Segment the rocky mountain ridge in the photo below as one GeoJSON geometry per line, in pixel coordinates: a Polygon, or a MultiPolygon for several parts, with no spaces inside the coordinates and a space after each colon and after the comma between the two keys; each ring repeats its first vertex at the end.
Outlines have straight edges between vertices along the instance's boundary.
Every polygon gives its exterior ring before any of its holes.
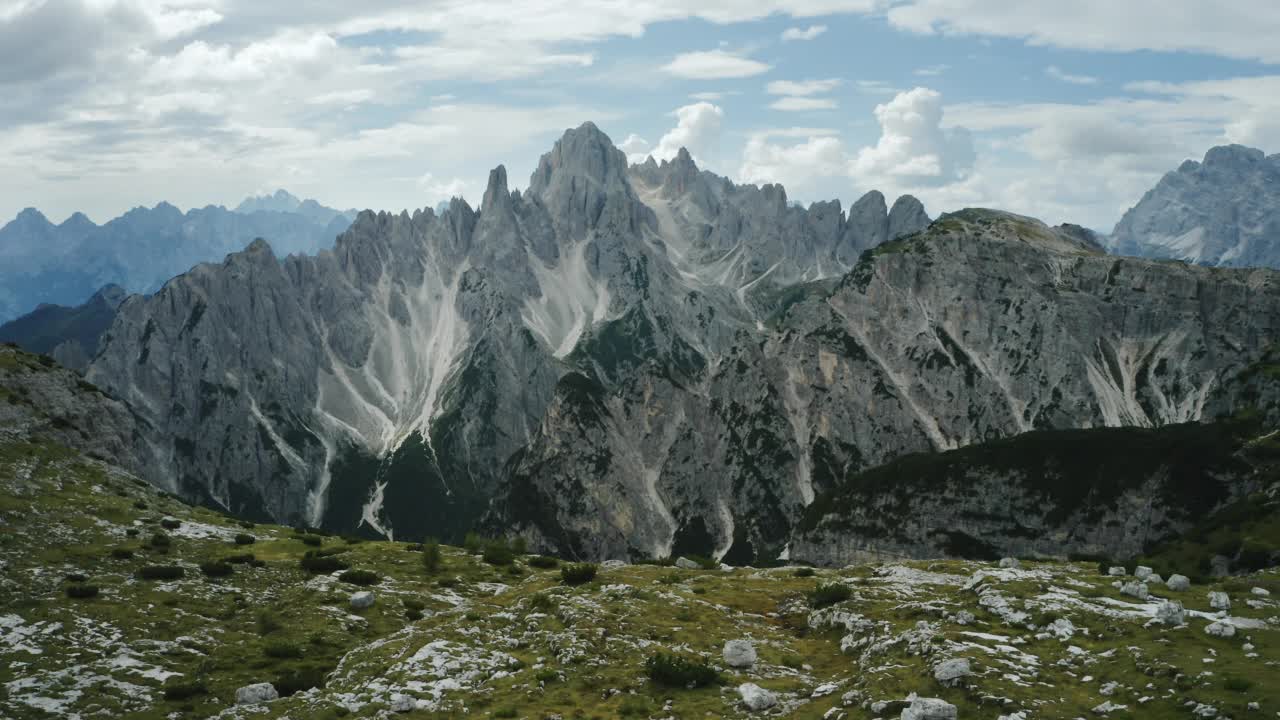
{"type": "Polygon", "coordinates": [[[1165,175],[1119,222],[1109,239],[1109,247],[1118,254],[1145,257],[1174,259],[1211,266],[1280,268],[1280,154],[1267,156],[1263,151],[1239,145],[1228,145],[1209,149],[1201,163],[1189,159],[1176,170],[1165,175]]]}
{"type": "Polygon", "coordinates": [[[363,213],[330,251],[278,260],[265,242],[177,277],[152,297],[125,300],[86,377],[130,403],[146,420],[142,454],[159,458],[150,479],[177,493],[231,511],[385,537],[460,536],[477,525],[522,535],[534,546],[592,558],[704,553],[742,563],[778,557],[808,506],[847,475],[909,453],[950,449],[1039,429],[1166,425],[1213,418],[1217,389],[1264,353],[1279,331],[1277,275],[1263,270],[1229,272],[1107,257],[1088,233],[1004,213],[973,210],[947,216],[929,226],[918,201],[869,194],[844,213],[837,202],[794,207],[780,186],[740,186],[697,169],[688,155],[631,167],[603,133],[588,124],[568,132],[542,160],[524,192],[509,191],[505,169],[495,168],[478,211],[456,199],[445,212],[363,213]]]}

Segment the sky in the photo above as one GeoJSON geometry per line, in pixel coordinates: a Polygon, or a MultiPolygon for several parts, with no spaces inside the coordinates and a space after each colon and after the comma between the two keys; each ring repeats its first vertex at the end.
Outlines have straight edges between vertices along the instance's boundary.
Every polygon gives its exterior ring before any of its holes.
{"type": "Polygon", "coordinates": [[[744,183],[783,183],[794,202],[840,199],[846,206],[871,189],[920,197],[932,215],[969,206],[993,207],[1106,231],[1164,174],[1215,145],[1234,142],[1280,153],[1280,3],[1273,0],[684,0],[291,0],[0,0],[0,222],[33,205],[56,222],[79,210],[100,223],[136,206],[168,201],[183,208],[224,204],[279,188],[341,208],[416,209],[459,195],[477,205],[490,168],[505,163],[514,187],[524,187],[539,158],[566,129],[593,120],[634,160],[670,158],[685,145],[701,167],[744,183]]]}

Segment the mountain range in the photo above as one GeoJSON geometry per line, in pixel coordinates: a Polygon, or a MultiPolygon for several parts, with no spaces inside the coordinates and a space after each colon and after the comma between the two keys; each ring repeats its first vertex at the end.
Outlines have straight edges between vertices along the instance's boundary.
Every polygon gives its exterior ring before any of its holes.
{"type": "Polygon", "coordinates": [[[81,304],[106,285],[118,285],[128,292],[152,293],[169,279],[201,262],[217,259],[243,248],[256,237],[270,238],[281,253],[312,253],[331,245],[336,235],[347,228],[355,213],[334,211],[310,200],[300,201],[281,190],[267,200],[260,198],[247,199],[235,212],[216,205],[183,212],[166,202],[151,208],[136,208],[100,226],[79,212],[56,226],[36,209],[28,208],[0,229],[0,323],[14,319],[45,303],[70,307],[81,304]]]}
{"type": "MultiPolygon", "coordinates": [[[[397,539],[456,538],[475,528],[521,536],[532,546],[580,557],[649,557],[696,553],[742,562],[765,562],[797,552],[814,562],[838,562],[849,554],[942,552],[952,541],[824,520],[815,508],[834,508],[877,467],[911,455],[980,446],[1029,433],[1215,422],[1256,406],[1258,390],[1243,391],[1237,379],[1264,360],[1277,335],[1277,274],[1265,269],[1226,271],[1108,256],[1091,232],[991,210],[965,210],[931,222],[918,200],[869,193],[846,210],[837,201],[796,207],[780,186],[742,186],[697,168],[689,154],[635,166],[590,122],[565,134],[539,164],[524,191],[510,191],[502,166],[492,171],[479,209],[456,198],[443,212],[361,213],[331,250],[279,259],[265,240],[179,276],[152,295],[125,298],[86,369],[86,377],[135,413],[130,468],[179,495],[241,515],[397,539]]],[[[1137,490],[1103,496],[1080,523],[1078,499],[1043,497],[1043,529],[1077,528],[1064,549],[1124,553],[1190,528],[1199,507],[1163,490],[1161,463],[1125,468],[1137,490]],[[1098,522],[1121,515],[1143,491],[1159,521],[1150,532],[1089,533],[1098,522]]],[[[959,504],[920,505],[922,527],[967,527],[999,548],[1025,546],[1009,518],[1026,510],[994,501],[986,524],[958,517],[959,504]]],[[[1016,477],[987,473],[984,480],[1038,502],[1016,477]]]]}

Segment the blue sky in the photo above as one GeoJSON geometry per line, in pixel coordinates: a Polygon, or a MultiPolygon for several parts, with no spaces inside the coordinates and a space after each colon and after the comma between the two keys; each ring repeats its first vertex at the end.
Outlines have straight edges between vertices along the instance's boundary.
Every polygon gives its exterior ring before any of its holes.
{"type": "Polygon", "coordinates": [[[848,204],[869,189],[918,195],[932,214],[979,204],[1107,230],[1164,172],[1218,144],[1234,141],[1280,152],[1280,2],[1243,0],[1219,4],[1194,0],[1081,0],[1072,3],[1020,0],[710,0],[697,5],[669,0],[438,0],[427,2],[304,0],[285,4],[229,0],[0,0],[0,218],[35,205],[56,221],[79,209],[101,222],[137,204],[233,205],[246,195],[281,187],[335,206],[399,210],[433,205],[455,193],[478,202],[489,168],[503,162],[518,187],[564,129],[592,119],[636,160],[688,146],[702,166],[740,182],[782,182],[798,202],[837,198],[848,204]]]}

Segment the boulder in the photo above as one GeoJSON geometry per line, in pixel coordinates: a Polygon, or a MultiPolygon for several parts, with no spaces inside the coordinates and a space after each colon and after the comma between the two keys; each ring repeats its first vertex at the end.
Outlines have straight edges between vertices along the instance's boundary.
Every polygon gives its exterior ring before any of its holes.
{"type": "Polygon", "coordinates": [[[397,713],[407,713],[416,710],[416,702],[414,698],[410,696],[402,694],[396,694],[391,697],[390,710],[397,713]]]}
{"type": "Polygon", "coordinates": [[[910,705],[901,712],[900,720],[956,720],[958,716],[957,707],[939,698],[922,698],[914,696],[910,698],[910,705]]]}
{"type": "Polygon", "coordinates": [[[601,563],[600,567],[604,570],[616,570],[625,568],[629,564],[625,561],[616,559],[611,560],[607,560],[601,563]]]}
{"type": "Polygon", "coordinates": [[[1008,557],[1000,559],[999,563],[999,567],[1009,569],[1020,569],[1021,565],[1018,559],[1013,557],[1008,557]]]}
{"type": "Polygon", "coordinates": [[[1233,637],[1236,632],[1236,628],[1230,623],[1220,621],[1216,621],[1206,626],[1205,631],[1208,635],[1225,639],[1233,637]]]}
{"type": "Polygon", "coordinates": [[[1047,626],[1047,630],[1059,639],[1064,641],[1070,639],[1074,636],[1076,629],[1072,621],[1066,618],[1058,618],[1047,626]]]}
{"type": "Polygon", "coordinates": [[[1147,584],[1139,581],[1132,581],[1124,584],[1120,589],[1120,593],[1140,599],[1145,600],[1149,597],[1149,590],[1147,584]]]}
{"type": "Polygon", "coordinates": [[[1109,701],[1105,701],[1091,709],[1094,714],[1105,715],[1117,710],[1124,710],[1127,706],[1113,703],[1109,701]]]}
{"type": "Polygon", "coordinates": [[[1099,691],[1104,697],[1111,697],[1119,688],[1119,682],[1109,682],[1102,685],[1099,691]]]}
{"type": "Polygon", "coordinates": [[[1140,565],[1135,568],[1134,577],[1140,580],[1145,580],[1153,574],[1153,569],[1149,567],[1140,565]]]}
{"type": "Polygon", "coordinates": [[[957,687],[963,685],[966,677],[973,675],[969,660],[965,658],[947,659],[935,667],[934,676],[939,683],[946,687],[957,687]]]}
{"type": "Polygon", "coordinates": [[[953,619],[958,625],[968,625],[973,623],[976,619],[975,615],[971,612],[962,610],[956,613],[953,619]]]}
{"type": "Polygon", "coordinates": [[[737,688],[744,705],[748,710],[755,711],[765,710],[777,705],[777,696],[772,692],[752,683],[744,683],[737,688]]]}
{"type": "Polygon", "coordinates": [[[1192,715],[1197,718],[1207,720],[1218,716],[1218,710],[1214,706],[1201,703],[1197,703],[1192,711],[1192,715]]]}
{"type": "Polygon", "coordinates": [[[1154,585],[1164,584],[1164,580],[1161,575],[1157,573],[1153,573],[1146,578],[1146,581],[1150,584],[1156,584],[1154,585]]]}
{"type": "Polygon", "coordinates": [[[242,705],[255,704],[272,701],[279,698],[279,694],[272,684],[263,682],[249,685],[238,688],[235,695],[235,701],[237,705],[242,705]]]}
{"type": "Polygon", "coordinates": [[[360,591],[351,595],[349,602],[351,609],[356,610],[361,610],[371,607],[375,601],[374,593],[369,591],[360,591]]]}
{"type": "Polygon", "coordinates": [[[753,645],[750,641],[742,639],[728,640],[723,647],[723,660],[729,666],[735,668],[751,668],[757,660],[757,653],[753,645]]]}
{"type": "Polygon", "coordinates": [[[1108,574],[1111,576],[1125,576],[1127,573],[1126,569],[1122,566],[1113,566],[1109,568],[1108,574]]]}
{"type": "Polygon", "coordinates": [[[1222,611],[1230,610],[1231,604],[1229,597],[1225,592],[1211,591],[1208,595],[1209,604],[1212,609],[1222,611]]]}
{"type": "Polygon", "coordinates": [[[1182,625],[1185,621],[1185,612],[1182,603],[1177,601],[1163,601],[1157,607],[1155,616],[1155,620],[1165,625],[1173,626],[1182,625]]]}
{"type": "Polygon", "coordinates": [[[684,569],[701,569],[701,566],[697,563],[685,557],[681,556],[675,562],[676,567],[684,569]]]}
{"type": "Polygon", "coordinates": [[[835,683],[824,683],[814,689],[811,694],[811,698],[821,698],[833,694],[840,687],[835,683]]]}
{"type": "Polygon", "coordinates": [[[1187,591],[1190,587],[1190,581],[1187,576],[1179,574],[1172,574],[1165,583],[1168,589],[1172,591],[1187,591]]]}
{"type": "Polygon", "coordinates": [[[1271,593],[1267,589],[1260,587],[1253,587],[1251,590],[1251,594],[1261,597],[1269,597],[1271,593]]]}

